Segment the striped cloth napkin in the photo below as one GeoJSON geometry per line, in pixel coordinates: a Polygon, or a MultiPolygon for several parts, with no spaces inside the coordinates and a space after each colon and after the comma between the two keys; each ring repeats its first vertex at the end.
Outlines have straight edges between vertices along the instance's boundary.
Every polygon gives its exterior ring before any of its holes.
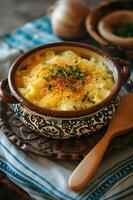
{"type": "MultiPolygon", "coordinates": [[[[31,197],[37,200],[100,200],[115,200],[122,199],[133,200],[133,146],[130,145],[120,150],[115,152],[115,154],[105,157],[101,165],[98,169],[94,177],[88,185],[81,191],[77,193],[69,190],[67,186],[67,181],[70,175],[79,162],[71,161],[62,161],[44,158],[39,157],[31,154],[25,153],[20,150],[9,141],[2,131],[0,128],[0,170],[6,173],[9,178],[14,182],[21,187],[31,195],[31,197]]],[[[28,23],[14,31],[5,35],[0,37],[0,79],[7,77],[8,71],[11,64],[19,55],[28,50],[36,46],[48,43],[56,42],[61,40],[54,35],[51,28],[50,20],[46,16],[39,19],[28,23]]],[[[123,89],[123,93],[127,90],[133,91],[133,89],[130,84],[133,80],[133,72],[129,82],[123,89]]],[[[88,165],[89,168],[89,162],[88,165]]]]}

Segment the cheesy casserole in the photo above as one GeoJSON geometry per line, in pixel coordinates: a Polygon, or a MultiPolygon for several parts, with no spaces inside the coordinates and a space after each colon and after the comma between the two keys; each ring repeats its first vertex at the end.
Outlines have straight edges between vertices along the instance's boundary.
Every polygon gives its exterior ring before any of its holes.
{"type": "Polygon", "coordinates": [[[48,50],[43,53],[34,54],[23,62],[18,68],[15,75],[15,81],[17,88],[19,92],[25,99],[34,104],[40,107],[52,110],[56,110],[67,111],[84,109],[92,106],[100,102],[108,96],[114,84],[113,74],[108,70],[107,66],[99,59],[91,55],[89,58],[83,58],[80,54],[70,50],[59,52],[48,50]]]}

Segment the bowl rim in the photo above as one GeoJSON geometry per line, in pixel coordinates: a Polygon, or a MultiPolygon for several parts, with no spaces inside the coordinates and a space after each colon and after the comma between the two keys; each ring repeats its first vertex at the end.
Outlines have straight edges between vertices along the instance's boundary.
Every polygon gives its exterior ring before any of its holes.
{"type": "Polygon", "coordinates": [[[118,94],[121,87],[122,81],[121,71],[118,63],[108,54],[103,51],[102,50],[90,45],[81,43],[73,42],[58,42],[56,43],[46,44],[32,49],[22,55],[12,64],[8,74],[8,80],[9,88],[13,96],[17,99],[20,104],[34,112],[44,116],[59,117],[59,118],[74,117],[83,117],[96,112],[100,110],[111,102],[118,94]],[[69,111],[64,111],[52,110],[40,107],[32,103],[27,100],[19,93],[15,84],[15,73],[17,69],[20,65],[25,59],[33,54],[38,52],[38,51],[53,47],[57,47],[60,46],[64,46],[69,47],[67,46],[74,47],[78,47],[87,49],[93,51],[97,54],[105,58],[113,66],[117,73],[116,74],[116,81],[114,87],[108,96],[103,100],[97,104],[88,108],[79,110],[69,111]]]}

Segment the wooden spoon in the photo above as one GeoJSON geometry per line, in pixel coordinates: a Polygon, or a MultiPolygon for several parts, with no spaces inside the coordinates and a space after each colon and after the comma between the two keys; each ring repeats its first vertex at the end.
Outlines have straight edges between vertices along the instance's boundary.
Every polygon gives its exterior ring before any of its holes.
{"type": "Polygon", "coordinates": [[[99,165],[108,146],[113,137],[115,137],[124,133],[133,128],[133,93],[128,93],[128,94],[122,97],[121,98],[120,105],[114,117],[109,124],[108,129],[104,136],[86,156],[76,168],[69,178],[68,185],[71,190],[76,191],[77,191],[83,188],[88,182],[91,179],[99,165]]]}

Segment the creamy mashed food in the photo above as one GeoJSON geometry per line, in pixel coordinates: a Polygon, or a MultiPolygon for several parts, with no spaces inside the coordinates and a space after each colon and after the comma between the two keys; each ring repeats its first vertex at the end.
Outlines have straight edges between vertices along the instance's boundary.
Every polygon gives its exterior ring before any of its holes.
{"type": "Polygon", "coordinates": [[[90,107],[100,102],[108,96],[114,84],[113,76],[104,63],[99,59],[91,55],[88,59],[82,57],[77,53],[73,51],[69,50],[60,52],[56,52],[49,50],[48,52],[33,55],[22,63],[20,67],[17,69],[15,77],[16,85],[19,92],[22,96],[30,102],[40,107],[52,110],[56,110],[67,111],[83,109],[90,107]]]}

